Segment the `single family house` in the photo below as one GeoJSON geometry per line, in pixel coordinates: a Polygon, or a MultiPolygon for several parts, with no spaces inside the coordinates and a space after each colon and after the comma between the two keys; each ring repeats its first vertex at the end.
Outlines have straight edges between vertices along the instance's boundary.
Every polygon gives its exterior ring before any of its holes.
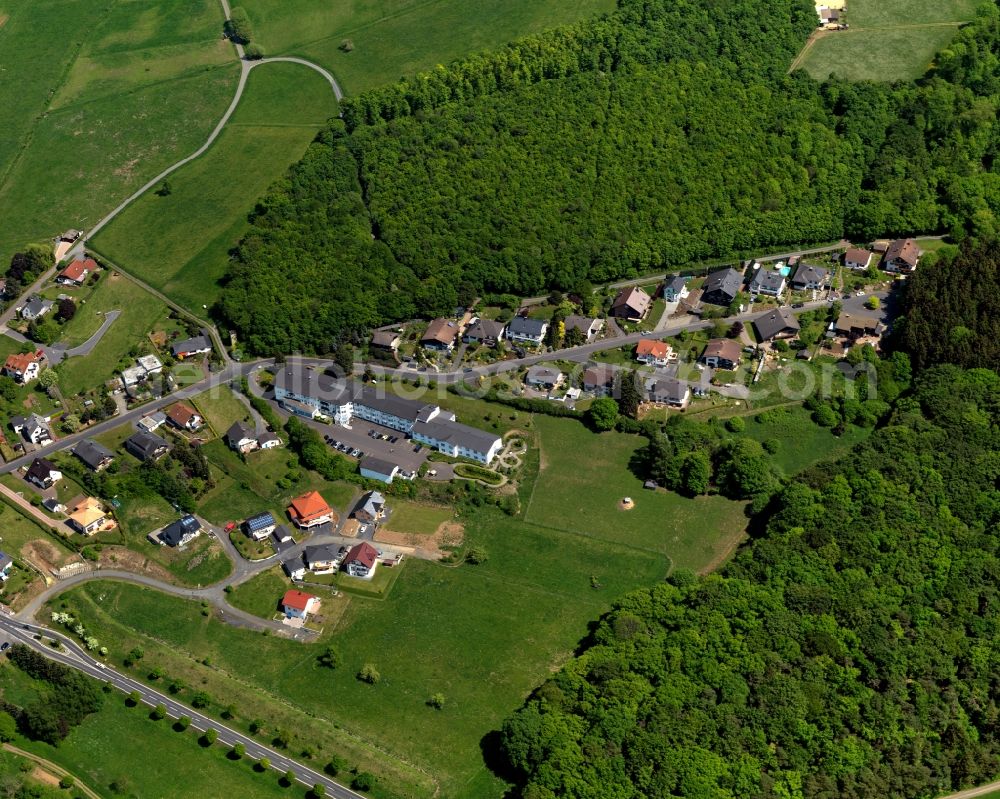
{"type": "Polygon", "coordinates": [[[458,323],[444,318],[439,318],[430,322],[424,334],[420,340],[420,344],[423,348],[443,352],[447,352],[453,349],[459,333],[458,323]]]}
{"type": "Polygon", "coordinates": [[[648,398],[651,402],[663,404],[684,410],[688,405],[691,397],[691,390],[687,383],[673,378],[661,378],[650,381],[647,385],[648,398]]]}
{"type": "Polygon", "coordinates": [[[72,262],[56,276],[56,282],[64,285],[77,287],[83,285],[89,275],[97,271],[98,266],[95,260],[89,257],[82,259],[77,259],[72,262]]]}
{"type": "Polygon", "coordinates": [[[0,582],[6,582],[10,575],[10,571],[13,566],[13,561],[11,557],[5,553],[0,552],[0,582]]]}
{"type": "Polygon", "coordinates": [[[125,450],[143,462],[155,461],[167,454],[170,449],[170,443],[157,434],[144,431],[138,431],[124,441],[125,450]]]}
{"type": "Polygon", "coordinates": [[[723,306],[729,306],[739,295],[743,280],[742,274],[730,267],[709,274],[704,284],[701,298],[702,302],[723,306]]]}
{"type": "Polygon", "coordinates": [[[873,253],[867,249],[857,248],[850,248],[845,252],[844,259],[844,264],[846,268],[857,270],[864,270],[868,268],[873,257],[873,253]]]}
{"type": "Polygon", "coordinates": [[[181,547],[200,535],[201,527],[200,521],[192,515],[187,515],[170,523],[162,529],[158,537],[160,542],[164,545],[172,547],[181,547]]]}
{"type": "Polygon", "coordinates": [[[884,255],[882,268],[887,272],[900,273],[909,273],[914,271],[918,264],[921,253],[913,239],[898,239],[891,242],[884,255]]]}
{"type": "Polygon", "coordinates": [[[689,279],[681,276],[675,276],[665,283],[663,290],[664,299],[668,302],[678,302],[684,299],[690,294],[687,285],[689,279]]]}
{"type": "Polygon", "coordinates": [[[537,365],[529,368],[526,374],[525,381],[526,385],[533,388],[551,390],[561,385],[566,376],[558,369],[537,365]]]}
{"type": "Polygon", "coordinates": [[[35,445],[44,445],[53,441],[48,425],[48,420],[36,414],[32,414],[27,417],[15,416],[11,418],[11,425],[14,432],[21,434],[26,440],[35,445]]]}
{"type": "Polygon", "coordinates": [[[90,536],[102,531],[112,529],[117,526],[114,520],[107,512],[99,500],[93,497],[80,497],[68,504],[68,515],[67,524],[76,531],[86,536],[90,536]]]}
{"type": "Polygon", "coordinates": [[[611,366],[602,364],[597,364],[586,369],[583,374],[582,381],[583,390],[599,396],[610,396],[613,392],[616,372],[611,366]]]}
{"type": "Polygon", "coordinates": [[[401,343],[401,336],[394,330],[377,330],[372,333],[370,341],[370,348],[390,352],[396,354],[401,343]]]}
{"type": "Polygon", "coordinates": [[[33,352],[20,354],[12,354],[7,357],[3,369],[3,375],[10,377],[16,382],[23,384],[35,379],[39,376],[47,358],[43,350],[39,349],[33,352]]]}
{"type": "Polygon", "coordinates": [[[344,570],[351,576],[363,578],[370,578],[374,573],[378,560],[378,552],[369,542],[361,542],[350,549],[344,558],[343,565],[344,570]]]}
{"type": "Polygon", "coordinates": [[[780,298],[785,289],[785,278],[780,271],[767,269],[761,265],[756,271],[748,286],[748,291],[752,297],[760,295],[778,298],[780,298]]]}
{"type": "Polygon", "coordinates": [[[641,363],[656,366],[666,366],[673,357],[674,353],[671,346],[663,341],[648,339],[641,339],[636,346],[636,360],[641,363]]]}
{"type": "Polygon", "coordinates": [[[799,322],[789,307],[780,307],[755,318],[753,322],[759,341],[766,341],[787,338],[797,335],[800,329],[799,322]]]}
{"type": "Polygon", "coordinates": [[[152,433],[161,427],[166,423],[167,417],[165,413],[158,411],[141,418],[137,424],[138,428],[146,432],[152,433]]]}
{"type": "Polygon", "coordinates": [[[529,344],[537,346],[542,344],[549,327],[548,322],[523,316],[515,316],[507,325],[506,335],[508,340],[520,343],[529,344]]]}
{"type": "Polygon", "coordinates": [[[699,360],[703,364],[713,368],[730,370],[734,369],[739,365],[741,357],[741,347],[737,340],[729,339],[714,339],[709,341],[699,360]]]}
{"type": "Polygon", "coordinates": [[[171,351],[174,357],[180,360],[199,355],[211,353],[212,349],[211,342],[207,334],[203,332],[202,334],[179,342],[174,343],[171,347],[171,351]]]}
{"type": "Polygon", "coordinates": [[[26,320],[34,320],[39,318],[50,312],[54,304],[52,300],[43,299],[35,295],[28,300],[20,310],[20,316],[26,320]]]}
{"type": "Polygon", "coordinates": [[[103,470],[113,462],[114,458],[114,453],[102,445],[91,439],[85,439],[76,445],[72,450],[73,454],[87,466],[91,471],[99,472],[103,470]]]}
{"type": "Polygon", "coordinates": [[[297,590],[291,589],[286,592],[283,597],[281,603],[282,609],[287,618],[293,618],[305,620],[310,613],[314,613],[319,607],[320,603],[317,597],[297,590]]]}
{"type": "Polygon", "coordinates": [[[171,406],[168,410],[166,416],[170,424],[179,429],[192,432],[196,431],[202,427],[204,423],[203,417],[187,404],[178,402],[171,406]]]}
{"type": "Polygon", "coordinates": [[[25,474],[25,479],[42,489],[47,489],[63,478],[63,474],[51,462],[44,458],[37,458],[32,461],[25,474]]]}
{"type": "Polygon", "coordinates": [[[643,319],[648,312],[652,302],[651,297],[642,289],[638,287],[623,288],[613,300],[610,312],[615,318],[633,322],[637,322],[643,319]]]}
{"type": "Polygon", "coordinates": [[[463,341],[467,343],[476,343],[491,347],[495,347],[502,339],[506,330],[506,324],[498,321],[479,318],[467,328],[463,336],[463,341]]]}
{"type": "Polygon", "coordinates": [[[304,561],[308,570],[320,574],[333,572],[339,567],[339,548],[332,544],[306,546],[304,552],[304,561]]]}
{"type": "Polygon", "coordinates": [[[566,335],[573,331],[579,331],[585,342],[589,342],[593,340],[599,335],[605,324],[603,319],[589,317],[573,314],[567,316],[564,322],[564,328],[566,335]]]}
{"type": "Polygon", "coordinates": [[[334,519],[334,512],[317,491],[309,491],[293,499],[288,509],[291,519],[296,526],[302,529],[307,529],[330,522],[334,519]]]}
{"type": "Polygon", "coordinates": [[[793,274],[791,280],[791,285],[794,290],[802,291],[807,290],[821,290],[827,288],[829,284],[829,271],[822,267],[802,263],[799,265],[793,274]]]}
{"type": "Polygon", "coordinates": [[[264,539],[275,530],[277,523],[271,512],[264,511],[246,519],[243,525],[246,535],[254,540],[259,541],[264,539]]]}
{"type": "Polygon", "coordinates": [[[380,521],[384,516],[386,509],[385,497],[379,491],[371,491],[363,497],[359,504],[354,511],[354,518],[363,523],[374,523],[380,521]]]}

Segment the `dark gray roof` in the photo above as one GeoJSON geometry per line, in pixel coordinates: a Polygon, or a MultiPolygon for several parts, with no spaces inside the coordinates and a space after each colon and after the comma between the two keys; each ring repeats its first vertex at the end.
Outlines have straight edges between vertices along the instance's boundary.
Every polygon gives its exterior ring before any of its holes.
{"type": "Polygon", "coordinates": [[[174,343],[171,348],[172,352],[175,357],[183,353],[197,352],[204,350],[211,350],[212,346],[208,337],[203,334],[195,337],[174,343]]]}
{"type": "Polygon", "coordinates": [[[498,339],[503,333],[506,327],[504,323],[498,321],[480,318],[466,330],[465,335],[468,338],[480,341],[488,339],[498,339]]]}
{"type": "Polygon", "coordinates": [[[539,337],[543,335],[547,324],[546,320],[534,319],[527,317],[515,316],[508,324],[508,334],[512,335],[527,336],[535,338],[539,337]]]}
{"type": "Polygon", "coordinates": [[[31,464],[27,471],[25,476],[29,479],[34,478],[43,481],[48,479],[51,472],[58,470],[51,462],[43,458],[36,458],[31,464]]]}
{"type": "Polygon", "coordinates": [[[227,443],[231,446],[236,446],[242,440],[255,438],[255,430],[241,421],[237,421],[228,429],[225,435],[227,443]]]}
{"type": "Polygon", "coordinates": [[[392,474],[394,469],[398,469],[398,465],[391,461],[371,456],[364,456],[361,460],[359,465],[361,469],[388,476],[392,474]]]}
{"type": "Polygon", "coordinates": [[[86,464],[90,468],[96,470],[103,463],[114,458],[114,453],[102,445],[91,439],[85,439],[77,444],[72,450],[73,454],[86,464]]]}
{"type": "Polygon", "coordinates": [[[12,558],[4,552],[0,552],[0,570],[6,569],[13,564],[12,558]]]}
{"type": "Polygon", "coordinates": [[[381,412],[412,421],[417,419],[421,412],[428,407],[428,403],[403,398],[390,394],[384,393],[384,389],[377,389],[368,385],[362,386],[356,382],[350,385],[354,390],[353,402],[372,408],[381,412]]]}
{"type": "Polygon", "coordinates": [[[805,264],[800,264],[793,275],[792,280],[792,284],[806,284],[813,283],[824,284],[827,280],[829,273],[827,269],[821,267],[805,264]]]}
{"type": "Polygon", "coordinates": [[[660,378],[654,382],[650,389],[650,394],[656,396],[667,397],[670,401],[681,402],[685,399],[689,389],[688,384],[675,378],[660,378]]]}
{"type": "Polygon", "coordinates": [[[781,288],[784,282],[784,276],[777,271],[773,270],[767,270],[762,267],[757,270],[748,288],[752,291],[767,291],[776,292],[781,288]]]}
{"type": "Polygon", "coordinates": [[[276,525],[276,521],[270,512],[266,511],[248,518],[245,522],[246,529],[251,532],[276,525]]]}
{"type": "Polygon", "coordinates": [[[339,553],[339,547],[334,544],[318,545],[306,546],[304,552],[304,557],[305,563],[309,566],[318,562],[325,562],[337,560],[339,553]]]}
{"type": "Polygon", "coordinates": [[[527,370],[526,379],[530,382],[554,383],[563,375],[559,369],[537,365],[531,367],[527,370]]]}
{"type": "Polygon", "coordinates": [[[798,332],[800,328],[798,320],[789,308],[783,307],[765,313],[754,320],[754,325],[760,338],[767,341],[788,328],[798,332]]]}
{"type": "Polygon", "coordinates": [[[141,459],[146,460],[154,456],[158,450],[165,448],[169,448],[169,442],[156,434],[145,431],[139,431],[126,439],[125,444],[127,450],[141,459]]]}
{"type": "Polygon", "coordinates": [[[720,292],[728,297],[730,301],[738,295],[742,284],[742,275],[734,269],[730,267],[709,274],[703,287],[703,295],[716,292],[720,292]]]}
{"type": "Polygon", "coordinates": [[[688,278],[681,276],[675,276],[666,284],[665,289],[669,289],[675,292],[680,292],[686,285],[688,281],[688,278]]]}
{"type": "Polygon", "coordinates": [[[169,546],[178,546],[186,534],[195,533],[201,529],[201,524],[194,516],[188,515],[165,526],[159,536],[162,541],[169,546]]]}
{"type": "Polygon", "coordinates": [[[422,435],[428,438],[446,442],[452,445],[478,452],[487,452],[499,440],[499,436],[461,423],[449,421],[439,421],[435,419],[428,422],[418,422],[414,424],[413,433],[422,435]]]}

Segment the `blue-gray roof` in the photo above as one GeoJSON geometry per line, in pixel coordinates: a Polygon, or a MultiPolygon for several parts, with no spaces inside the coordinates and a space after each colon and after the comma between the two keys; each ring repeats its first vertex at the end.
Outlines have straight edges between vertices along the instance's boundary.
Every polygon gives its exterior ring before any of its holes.
{"type": "Polygon", "coordinates": [[[534,319],[527,317],[515,316],[508,324],[508,334],[535,337],[543,336],[547,323],[545,320],[534,319]]]}

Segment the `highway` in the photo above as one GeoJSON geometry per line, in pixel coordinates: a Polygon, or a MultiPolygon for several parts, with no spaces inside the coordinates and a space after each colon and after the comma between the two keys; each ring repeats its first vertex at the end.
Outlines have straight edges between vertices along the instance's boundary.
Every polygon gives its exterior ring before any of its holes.
{"type": "Polygon", "coordinates": [[[339,799],[365,799],[361,795],[333,780],[329,777],[290,758],[281,752],[235,730],[225,724],[184,705],[170,696],[159,692],[109,667],[92,657],[82,648],[69,638],[41,625],[24,623],[0,613],[0,634],[13,643],[22,643],[52,660],[85,673],[92,677],[108,684],[126,694],[137,692],[142,703],[152,708],[160,704],[164,706],[170,720],[185,716],[191,718],[191,727],[200,732],[214,728],[218,733],[218,743],[230,747],[240,742],[246,749],[246,757],[257,760],[265,757],[269,759],[271,768],[282,774],[291,771],[299,782],[310,787],[319,784],[325,787],[327,795],[339,799]],[[57,641],[61,646],[57,649],[46,643],[45,639],[57,641]],[[42,636],[41,640],[36,640],[35,635],[42,636]]]}

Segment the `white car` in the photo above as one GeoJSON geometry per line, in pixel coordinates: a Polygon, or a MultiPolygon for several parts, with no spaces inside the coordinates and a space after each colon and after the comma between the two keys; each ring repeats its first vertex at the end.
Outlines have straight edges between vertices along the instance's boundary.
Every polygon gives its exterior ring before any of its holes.
{"type": "Polygon", "coordinates": [[[863,291],[858,291],[856,294],[857,297],[861,297],[866,296],[866,293],[863,291]]]}

